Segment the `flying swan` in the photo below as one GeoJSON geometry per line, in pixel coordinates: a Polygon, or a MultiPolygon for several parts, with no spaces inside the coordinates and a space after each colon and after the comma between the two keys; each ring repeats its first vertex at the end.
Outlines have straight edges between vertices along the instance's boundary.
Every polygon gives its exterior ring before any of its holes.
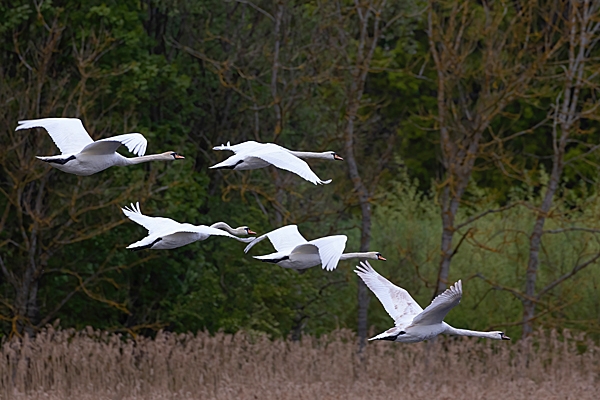
{"type": "Polygon", "coordinates": [[[54,156],[35,156],[39,159],[62,171],[83,176],[91,175],[113,166],[127,166],[157,160],[167,161],[185,158],[172,151],[159,154],[144,156],[148,141],[139,133],[130,133],[94,141],[85,129],[80,119],[76,118],[44,118],[46,119],[27,120],[19,121],[19,125],[15,130],[22,130],[36,128],[44,128],[48,133],[62,154],[54,156]],[[121,145],[125,145],[129,151],[137,155],[137,158],[126,158],[115,152],[121,145]]]}
{"type": "Polygon", "coordinates": [[[254,258],[265,262],[274,263],[284,268],[288,268],[298,270],[303,270],[321,264],[323,269],[330,271],[335,269],[339,261],[354,258],[381,260],[386,261],[379,252],[349,253],[343,253],[348,238],[344,235],[330,236],[308,241],[300,234],[296,225],[288,225],[277,229],[258,237],[247,246],[244,251],[246,253],[257,243],[268,238],[278,252],[261,256],[254,256],[254,258]]]}
{"type": "Polygon", "coordinates": [[[257,234],[245,226],[234,229],[224,222],[218,222],[210,226],[200,225],[196,226],[188,223],[180,223],[169,218],[155,217],[147,216],[141,213],[138,201],[135,206],[132,202],[130,208],[122,208],[123,213],[130,219],[148,230],[148,236],[137,242],[130,244],[127,248],[135,251],[145,249],[172,249],[184,246],[192,242],[205,240],[212,235],[229,237],[245,243],[250,242],[256,238],[240,238],[234,235],[252,235],[257,234]]]}
{"type": "Polygon", "coordinates": [[[510,340],[510,338],[500,331],[483,332],[455,328],[442,321],[448,312],[459,303],[462,296],[462,284],[460,280],[435,298],[428,307],[424,310],[419,306],[406,290],[396,286],[375,271],[368,262],[361,262],[355,272],[379,299],[387,312],[395,321],[396,326],[368,340],[386,340],[407,343],[414,343],[430,339],[440,334],[481,337],[499,340],[510,340]]]}
{"type": "Polygon", "coordinates": [[[272,165],[278,168],[292,172],[314,184],[329,184],[331,180],[323,181],[312,171],[307,163],[301,159],[311,158],[331,160],[342,160],[344,159],[332,151],[328,151],[319,153],[315,152],[308,152],[292,151],[273,143],[260,143],[253,141],[248,141],[232,146],[229,141],[226,145],[213,147],[213,150],[226,150],[233,151],[235,154],[223,161],[210,167],[212,169],[250,170],[263,168],[272,165]]]}

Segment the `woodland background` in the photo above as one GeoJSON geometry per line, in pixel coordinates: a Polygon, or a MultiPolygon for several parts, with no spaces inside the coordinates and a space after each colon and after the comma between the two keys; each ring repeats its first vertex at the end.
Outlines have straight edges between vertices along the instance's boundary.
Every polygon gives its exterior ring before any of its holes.
{"type": "MultiPolygon", "coordinates": [[[[347,251],[377,250],[389,260],[372,266],[393,282],[408,289],[422,306],[454,280],[463,279],[466,296],[446,321],[472,329],[502,329],[515,339],[537,328],[568,328],[598,337],[600,330],[600,235],[598,96],[600,3],[588,0],[457,0],[205,1],[201,0],[137,1],[5,1],[0,3],[0,335],[33,333],[50,323],[65,328],[85,328],[150,335],[160,329],[177,332],[257,331],[279,338],[326,334],[337,328],[356,329],[363,339],[371,325],[377,332],[391,326],[390,318],[352,272],[355,262],[342,262],[332,274],[315,267],[303,274],[254,261],[237,241],[212,239],[170,251],[128,252],[124,247],[146,235],[144,229],[123,217],[120,208],[138,200],[144,213],[196,224],[224,221],[234,226],[247,225],[260,234],[293,222],[308,239],[334,234],[349,235],[347,251]],[[183,162],[113,168],[87,178],[61,173],[33,157],[58,152],[44,130],[14,132],[18,120],[60,116],[81,118],[94,139],[129,132],[141,132],[148,138],[150,154],[174,149],[187,157],[183,162]],[[334,182],[318,188],[294,175],[271,168],[249,172],[213,171],[207,168],[226,155],[210,149],[222,143],[248,140],[274,142],[295,150],[337,151],[346,161],[310,163],[320,177],[334,182]]],[[[255,254],[268,250],[268,244],[259,244],[255,254]]]]}

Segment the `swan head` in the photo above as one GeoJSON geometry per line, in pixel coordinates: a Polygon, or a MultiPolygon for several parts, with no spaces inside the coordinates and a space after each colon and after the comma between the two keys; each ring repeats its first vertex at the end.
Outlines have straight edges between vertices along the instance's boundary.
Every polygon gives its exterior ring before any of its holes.
{"type": "Polygon", "coordinates": [[[333,160],[343,161],[343,158],[336,153],[332,151],[328,151],[330,152],[326,152],[333,158],[333,160]]]}
{"type": "Polygon", "coordinates": [[[173,160],[184,159],[185,157],[181,155],[176,152],[172,151],[167,151],[169,152],[162,153],[161,156],[164,156],[165,160],[173,160]]]}
{"type": "Polygon", "coordinates": [[[497,332],[492,332],[499,336],[498,339],[501,340],[511,340],[510,337],[506,336],[504,332],[500,331],[495,331],[497,332]]]}
{"type": "Polygon", "coordinates": [[[253,231],[246,226],[243,226],[233,229],[233,234],[236,235],[256,235],[256,232],[253,231]]]}
{"type": "Polygon", "coordinates": [[[365,256],[360,258],[377,260],[384,261],[386,261],[386,257],[385,259],[379,252],[371,251],[373,252],[368,252],[363,255],[365,256]]]}

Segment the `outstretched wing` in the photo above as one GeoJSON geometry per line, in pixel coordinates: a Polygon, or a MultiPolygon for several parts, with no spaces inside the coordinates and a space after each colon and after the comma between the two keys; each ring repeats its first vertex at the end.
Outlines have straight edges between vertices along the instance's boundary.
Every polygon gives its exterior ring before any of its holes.
{"type": "Polygon", "coordinates": [[[290,250],[299,245],[308,243],[304,237],[300,234],[296,225],[287,225],[260,236],[253,240],[244,250],[245,254],[257,243],[267,238],[269,239],[273,246],[278,252],[290,250]]]}
{"type": "Polygon", "coordinates": [[[429,306],[414,318],[413,325],[430,325],[440,323],[442,322],[449,311],[454,307],[459,304],[462,296],[462,283],[460,279],[455,285],[447,289],[435,298],[433,300],[429,306]]]}
{"type": "Polygon", "coordinates": [[[396,326],[403,327],[407,326],[412,322],[414,317],[423,311],[422,309],[410,295],[406,290],[395,285],[375,271],[368,262],[361,262],[355,272],[364,282],[380,301],[389,315],[394,319],[396,326]]]}
{"type": "Polygon", "coordinates": [[[94,142],[84,127],[80,119],[76,118],[47,118],[43,119],[29,120],[18,121],[19,125],[16,130],[30,129],[35,128],[44,128],[48,133],[56,145],[60,150],[62,154],[78,153],[85,147],[94,142]]]}
{"type": "Polygon", "coordinates": [[[122,208],[123,213],[130,219],[140,225],[141,225],[147,229],[150,235],[155,233],[164,232],[168,230],[176,230],[181,224],[169,218],[145,216],[140,210],[139,201],[135,205],[132,203],[129,208],[127,207],[122,208]]]}
{"type": "Polygon", "coordinates": [[[309,241],[308,244],[316,246],[322,263],[322,268],[328,271],[332,271],[336,268],[340,258],[345,248],[347,237],[344,235],[336,235],[321,238],[309,241]]]}
{"type": "Polygon", "coordinates": [[[143,135],[139,133],[129,133],[99,140],[88,145],[83,148],[82,153],[96,154],[97,155],[114,153],[121,145],[125,145],[130,152],[138,156],[142,156],[145,154],[147,146],[147,141],[143,135]]]}
{"type": "Polygon", "coordinates": [[[270,144],[272,145],[266,145],[258,151],[252,154],[252,156],[259,158],[273,165],[278,168],[292,172],[298,175],[308,181],[316,185],[319,184],[327,184],[331,182],[331,180],[323,181],[312,171],[306,162],[295,156],[288,151],[276,145],[270,144]]]}

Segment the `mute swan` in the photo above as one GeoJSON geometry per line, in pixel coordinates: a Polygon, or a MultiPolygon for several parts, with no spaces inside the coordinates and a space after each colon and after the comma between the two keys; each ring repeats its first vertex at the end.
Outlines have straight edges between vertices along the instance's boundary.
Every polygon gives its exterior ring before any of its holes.
{"type": "Polygon", "coordinates": [[[210,235],[226,236],[242,242],[248,243],[256,238],[240,238],[233,235],[250,235],[257,234],[245,226],[234,229],[224,222],[219,222],[209,226],[201,225],[197,226],[186,223],[180,223],[168,218],[156,217],[147,216],[141,213],[138,201],[135,206],[132,202],[130,208],[122,208],[123,213],[130,219],[148,230],[148,236],[137,242],[130,244],[127,248],[132,250],[153,249],[171,249],[183,246],[193,242],[207,239],[210,235]]]}
{"type": "Polygon", "coordinates": [[[255,256],[253,257],[264,262],[275,263],[284,268],[288,268],[298,270],[303,270],[321,264],[323,269],[330,271],[336,268],[339,260],[345,260],[353,258],[365,258],[386,261],[379,252],[351,253],[343,253],[347,239],[345,235],[330,236],[308,241],[300,234],[296,225],[288,225],[275,230],[258,237],[249,244],[244,250],[245,254],[257,243],[268,238],[278,252],[261,256],[255,256]]]}
{"type": "Polygon", "coordinates": [[[27,120],[19,121],[19,125],[15,130],[20,130],[36,128],[44,128],[48,133],[62,154],[55,156],[37,156],[37,158],[64,172],[85,176],[91,175],[113,166],[124,166],[142,163],[155,160],[167,161],[185,158],[175,152],[171,151],[159,154],[144,156],[148,141],[139,133],[130,133],[93,141],[84,127],[80,119],[74,118],[44,118],[46,119],[27,120]],[[137,155],[137,158],[126,158],[115,152],[121,145],[125,145],[129,151],[137,155]]]}
{"type": "Polygon", "coordinates": [[[323,181],[318,177],[302,159],[314,158],[330,160],[342,160],[344,159],[332,151],[320,152],[322,153],[292,151],[278,145],[271,143],[260,143],[252,141],[248,141],[232,146],[229,141],[226,145],[213,147],[213,150],[227,150],[232,151],[236,154],[209,168],[216,169],[251,170],[266,167],[270,165],[295,173],[313,184],[329,184],[331,180],[323,181]]]}
{"type": "Polygon", "coordinates": [[[406,290],[396,286],[375,271],[368,262],[361,262],[355,271],[381,302],[387,312],[395,321],[396,326],[368,340],[386,340],[407,343],[419,342],[430,339],[440,334],[481,337],[499,340],[511,340],[502,331],[481,332],[455,328],[442,321],[448,312],[460,302],[462,295],[462,284],[460,280],[435,298],[428,307],[424,310],[419,306],[406,290]]]}

